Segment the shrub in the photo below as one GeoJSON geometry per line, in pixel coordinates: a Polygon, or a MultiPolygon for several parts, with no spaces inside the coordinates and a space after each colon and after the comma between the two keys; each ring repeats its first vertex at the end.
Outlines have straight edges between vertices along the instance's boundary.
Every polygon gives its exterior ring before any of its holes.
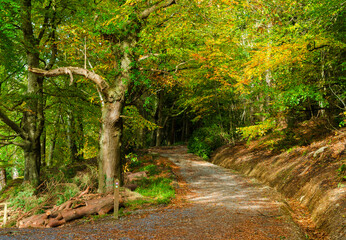
{"type": "Polygon", "coordinates": [[[208,159],[213,151],[225,143],[225,141],[221,135],[218,133],[222,132],[217,127],[214,126],[210,127],[201,128],[195,131],[194,132],[189,140],[188,144],[188,148],[189,152],[194,153],[204,159],[208,159]]]}
{"type": "Polygon", "coordinates": [[[80,189],[84,189],[88,187],[90,187],[91,190],[96,190],[98,185],[98,170],[96,166],[89,165],[85,165],[87,166],[87,170],[77,172],[77,173],[74,177],[71,182],[77,185],[80,189]]]}
{"type": "Polygon", "coordinates": [[[276,127],[276,123],[275,120],[271,119],[268,119],[264,121],[252,126],[242,127],[238,128],[237,131],[239,133],[242,135],[243,139],[247,139],[248,142],[255,138],[263,136],[268,132],[276,127]]]}
{"type": "Polygon", "coordinates": [[[24,184],[26,185],[21,185],[16,188],[12,193],[8,201],[10,202],[9,206],[15,209],[21,209],[25,212],[27,212],[39,205],[46,200],[47,196],[43,196],[39,197],[35,194],[35,188],[28,184],[24,184]]]}
{"type": "Polygon", "coordinates": [[[58,206],[69,200],[71,198],[77,195],[80,191],[80,190],[77,185],[72,183],[73,184],[63,184],[62,187],[63,185],[62,193],[58,195],[57,194],[58,201],[57,199],[56,205],[58,205],[58,206]]]}

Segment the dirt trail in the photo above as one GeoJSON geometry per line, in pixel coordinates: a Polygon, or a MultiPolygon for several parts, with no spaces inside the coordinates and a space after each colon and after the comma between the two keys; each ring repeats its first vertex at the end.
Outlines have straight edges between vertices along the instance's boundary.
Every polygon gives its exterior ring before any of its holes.
{"type": "Polygon", "coordinates": [[[174,147],[170,148],[157,148],[151,149],[151,153],[157,153],[164,157],[166,157],[180,167],[182,176],[193,191],[185,197],[190,204],[168,208],[159,208],[143,211],[116,221],[107,218],[91,223],[53,229],[8,229],[0,230],[0,239],[198,239],[202,240],[207,239],[249,239],[253,240],[270,239],[305,239],[304,235],[300,230],[290,219],[283,207],[282,203],[277,200],[278,196],[269,188],[254,182],[250,179],[204,161],[191,154],[187,153],[186,147],[174,147]]]}

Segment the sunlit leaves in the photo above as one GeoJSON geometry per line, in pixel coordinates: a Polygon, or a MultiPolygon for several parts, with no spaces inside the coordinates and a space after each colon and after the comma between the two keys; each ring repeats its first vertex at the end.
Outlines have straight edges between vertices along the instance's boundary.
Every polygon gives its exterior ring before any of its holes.
{"type": "Polygon", "coordinates": [[[144,137],[139,134],[141,132],[143,133],[145,130],[152,131],[158,128],[160,126],[158,126],[154,123],[146,119],[141,115],[136,107],[132,106],[129,106],[124,109],[124,114],[122,117],[124,120],[124,141],[127,145],[126,148],[134,147],[138,148],[139,147],[143,147],[144,142],[142,141],[144,140],[139,138],[144,137]]]}

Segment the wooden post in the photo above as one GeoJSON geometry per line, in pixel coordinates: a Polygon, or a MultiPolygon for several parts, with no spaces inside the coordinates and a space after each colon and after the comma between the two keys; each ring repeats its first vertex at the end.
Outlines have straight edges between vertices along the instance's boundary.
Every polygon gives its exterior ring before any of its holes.
{"type": "Polygon", "coordinates": [[[119,209],[119,189],[120,185],[118,184],[120,184],[118,179],[115,179],[114,184],[114,215],[115,219],[118,219],[119,215],[118,213],[119,209]]]}
{"type": "Polygon", "coordinates": [[[7,203],[3,203],[5,204],[4,211],[4,220],[3,218],[4,226],[6,224],[7,220],[7,203]]]}
{"type": "Polygon", "coordinates": [[[3,223],[3,227],[7,222],[7,204],[9,203],[4,202],[6,203],[0,203],[0,205],[4,205],[4,212],[3,223]]]}

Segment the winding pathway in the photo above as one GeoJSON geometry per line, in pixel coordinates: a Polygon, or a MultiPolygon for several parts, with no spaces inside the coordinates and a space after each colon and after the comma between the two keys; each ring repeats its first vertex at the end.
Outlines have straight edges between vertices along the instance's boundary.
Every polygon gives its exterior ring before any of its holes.
{"type": "Polygon", "coordinates": [[[178,207],[150,209],[115,221],[110,218],[88,223],[53,229],[8,229],[0,230],[0,239],[136,239],[195,239],[199,240],[212,239],[256,240],[267,239],[287,239],[291,240],[304,239],[304,235],[300,230],[291,220],[277,194],[271,189],[243,176],[202,160],[195,156],[187,153],[186,147],[179,146],[167,148],[152,148],[151,152],[167,158],[180,167],[181,174],[187,183],[192,192],[186,196],[188,204],[178,207]]]}

